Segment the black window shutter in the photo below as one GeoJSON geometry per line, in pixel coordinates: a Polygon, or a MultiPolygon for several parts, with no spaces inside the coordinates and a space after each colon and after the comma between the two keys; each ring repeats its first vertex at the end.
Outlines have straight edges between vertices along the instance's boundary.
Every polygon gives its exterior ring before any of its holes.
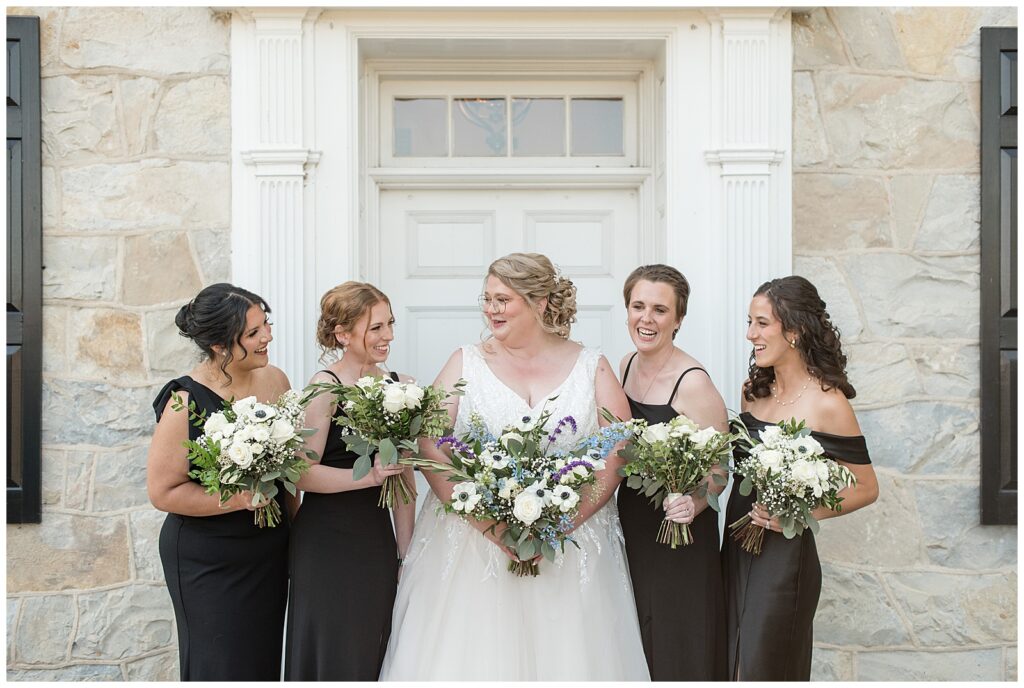
{"type": "Polygon", "coordinates": [[[1017,28],[987,27],[981,29],[981,442],[981,512],[983,524],[1017,524],[1017,289],[1016,275],[1017,165],[1017,28]]]}
{"type": "Polygon", "coordinates": [[[39,523],[41,516],[41,382],[42,332],[42,236],[40,81],[39,22],[37,17],[7,17],[7,359],[7,505],[8,523],[39,523]]]}

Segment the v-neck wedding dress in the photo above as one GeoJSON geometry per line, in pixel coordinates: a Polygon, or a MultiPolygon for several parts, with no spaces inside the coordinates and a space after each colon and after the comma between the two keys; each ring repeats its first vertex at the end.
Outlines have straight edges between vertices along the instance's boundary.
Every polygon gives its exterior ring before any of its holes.
{"type": "MultiPolygon", "coordinates": [[[[458,515],[445,515],[436,496],[430,491],[419,514],[394,605],[391,637],[380,680],[649,680],[615,500],[610,500],[573,533],[580,549],[569,543],[553,562],[542,560],[538,577],[518,577],[506,570],[507,556],[458,515]]],[[[465,396],[460,399],[454,433],[467,433],[470,414],[477,413],[495,436],[506,425],[527,415],[536,417],[549,397],[549,431],[567,414],[577,421],[578,435],[561,434],[558,441],[569,445],[599,429],[595,394],[595,377],[600,353],[583,348],[569,376],[533,408],[493,374],[477,346],[463,346],[463,377],[468,383],[465,396]]],[[[353,582],[353,591],[364,582],[353,582]]]]}

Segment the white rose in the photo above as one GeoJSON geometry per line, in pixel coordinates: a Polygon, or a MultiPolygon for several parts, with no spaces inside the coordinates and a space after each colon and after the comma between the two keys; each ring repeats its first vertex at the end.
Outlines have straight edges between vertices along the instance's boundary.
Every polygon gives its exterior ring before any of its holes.
{"type": "Polygon", "coordinates": [[[669,433],[671,437],[678,438],[691,434],[697,431],[697,425],[684,416],[677,416],[668,422],[670,429],[669,433]]]}
{"type": "Polygon", "coordinates": [[[373,387],[376,383],[376,379],[371,376],[365,376],[358,379],[355,383],[359,388],[366,389],[373,387]]]}
{"type": "Polygon", "coordinates": [[[790,468],[793,479],[802,484],[808,486],[816,486],[818,482],[817,472],[813,463],[802,459],[797,459],[792,463],[790,468]]]}
{"type": "Polygon", "coordinates": [[[457,511],[468,513],[472,512],[477,504],[481,500],[481,495],[477,493],[476,484],[472,482],[464,482],[456,485],[453,490],[452,497],[452,507],[457,511]]]}
{"type": "Polygon", "coordinates": [[[533,485],[518,494],[515,499],[513,509],[513,515],[523,523],[529,525],[539,518],[542,512],[544,504],[544,499],[536,493],[539,491],[533,485]]]}
{"type": "Polygon", "coordinates": [[[280,418],[275,420],[270,429],[269,438],[277,444],[282,444],[290,439],[294,433],[294,426],[286,420],[280,418]]]}
{"type": "Polygon", "coordinates": [[[423,400],[424,392],[421,388],[415,385],[406,383],[408,384],[403,385],[405,407],[411,410],[417,408],[423,400]]]}
{"type": "Polygon", "coordinates": [[[248,468],[252,463],[254,458],[252,453],[248,444],[244,442],[235,442],[228,448],[228,455],[232,462],[241,468],[248,468]]]}
{"type": "Polygon", "coordinates": [[[658,442],[667,442],[669,438],[669,430],[665,423],[660,423],[655,425],[650,426],[645,429],[642,435],[643,440],[651,444],[658,442]]]}
{"type": "Polygon", "coordinates": [[[566,513],[573,509],[579,501],[580,498],[578,493],[568,486],[558,486],[552,490],[550,499],[551,503],[559,507],[561,513],[566,513]]]}
{"type": "Polygon", "coordinates": [[[389,385],[385,388],[382,405],[387,412],[393,413],[397,413],[405,407],[405,395],[399,385],[389,385]]]}
{"type": "Polygon", "coordinates": [[[237,423],[226,423],[220,431],[221,436],[225,438],[231,438],[235,434],[237,427],[237,423]]]}
{"type": "Polygon", "coordinates": [[[713,427],[709,426],[691,435],[691,440],[698,448],[704,448],[710,440],[714,438],[718,433],[713,427]]]}
{"type": "Polygon", "coordinates": [[[215,433],[219,433],[223,436],[223,429],[229,424],[225,415],[221,412],[217,412],[210,415],[206,421],[204,427],[205,434],[212,435],[215,433]]]}
{"type": "Polygon", "coordinates": [[[270,429],[265,424],[261,424],[254,427],[251,434],[254,440],[261,443],[265,443],[270,437],[270,429]]]}
{"type": "Polygon", "coordinates": [[[765,445],[771,447],[777,444],[783,437],[781,428],[775,425],[771,425],[766,427],[759,432],[760,438],[765,445]]]}
{"type": "Polygon", "coordinates": [[[783,459],[783,455],[779,451],[771,449],[764,449],[758,453],[758,457],[759,463],[765,468],[777,472],[780,470],[783,459]]]}
{"type": "Polygon", "coordinates": [[[261,455],[264,451],[265,448],[263,444],[258,442],[254,442],[249,445],[250,451],[254,457],[261,455]]]}
{"type": "Polygon", "coordinates": [[[814,465],[819,483],[824,484],[828,483],[830,475],[829,467],[827,463],[823,461],[816,461],[812,464],[814,465]]]}
{"type": "Polygon", "coordinates": [[[503,481],[499,490],[498,495],[501,499],[507,500],[511,499],[513,493],[516,492],[519,487],[519,483],[513,478],[508,478],[503,481]]]}

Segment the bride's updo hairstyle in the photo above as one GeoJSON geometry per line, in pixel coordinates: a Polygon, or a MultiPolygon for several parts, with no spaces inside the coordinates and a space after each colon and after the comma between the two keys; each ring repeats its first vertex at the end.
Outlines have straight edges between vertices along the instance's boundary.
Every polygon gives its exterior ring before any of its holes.
{"type": "MultiPolygon", "coordinates": [[[[819,380],[824,392],[836,387],[848,398],[855,398],[856,392],[846,375],[847,358],[841,350],[840,331],[831,321],[824,302],[811,282],[801,276],[790,276],[772,280],[761,285],[753,296],[765,296],[771,304],[774,316],[780,321],[784,332],[790,332],[796,335],[796,348],[800,353],[809,373],[819,380]]],[[[763,368],[756,366],[753,351],[750,356],[748,377],[743,386],[744,399],[750,401],[771,395],[770,386],[775,379],[775,373],[772,367],[763,368]]]]}
{"type": "MultiPolygon", "coordinates": [[[[322,297],[320,303],[320,315],[316,330],[316,341],[322,351],[321,360],[323,362],[329,353],[336,350],[343,350],[335,335],[335,331],[340,326],[341,332],[352,332],[356,322],[376,304],[384,301],[391,310],[391,303],[387,296],[372,284],[354,281],[347,281],[327,291],[322,297]]],[[[363,332],[364,342],[366,333],[363,332]]]]}
{"type": "Polygon", "coordinates": [[[247,313],[252,306],[257,305],[268,315],[271,311],[269,305],[259,296],[247,290],[228,283],[216,283],[205,288],[191,301],[180,308],[174,320],[180,335],[193,341],[210,360],[220,360],[220,369],[231,383],[231,378],[226,369],[233,359],[232,346],[239,342],[245,330],[247,313]],[[224,347],[224,355],[218,357],[213,347],[218,345],[224,347]]]}
{"type": "Polygon", "coordinates": [[[548,303],[539,318],[540,324],[545,331],[566,339],[569,337],[571,326],[576,320],[576,288],[572,281],[559,275],[549,258],[539,253],[513,253],[496,260],[489,266],[488,276],[494,276],[525,299],[531,308],[535,309],[537,303],[546,298],[548,303]]]}

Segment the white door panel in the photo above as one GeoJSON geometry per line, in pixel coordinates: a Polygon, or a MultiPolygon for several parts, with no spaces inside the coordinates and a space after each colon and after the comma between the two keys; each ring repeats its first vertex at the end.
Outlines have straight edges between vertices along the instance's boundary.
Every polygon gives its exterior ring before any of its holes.
{"type": "Polygon", "coordinates": [[[389,363],[393,370],[407,373],[424,382],[432,381],[451,352],[461,344],[480,341],[487,331],[476,304],[488,265],[496,258],[515,251],[534,251],[546,254],[577,285],[578,319],[570,338],[602,350],[614,364],[630,347],[621,295],[621,283],[638,262],[638,191],[631,189],[385,190],[380,195],[381,287],[392,300],[398,325],[389,363]]]}

